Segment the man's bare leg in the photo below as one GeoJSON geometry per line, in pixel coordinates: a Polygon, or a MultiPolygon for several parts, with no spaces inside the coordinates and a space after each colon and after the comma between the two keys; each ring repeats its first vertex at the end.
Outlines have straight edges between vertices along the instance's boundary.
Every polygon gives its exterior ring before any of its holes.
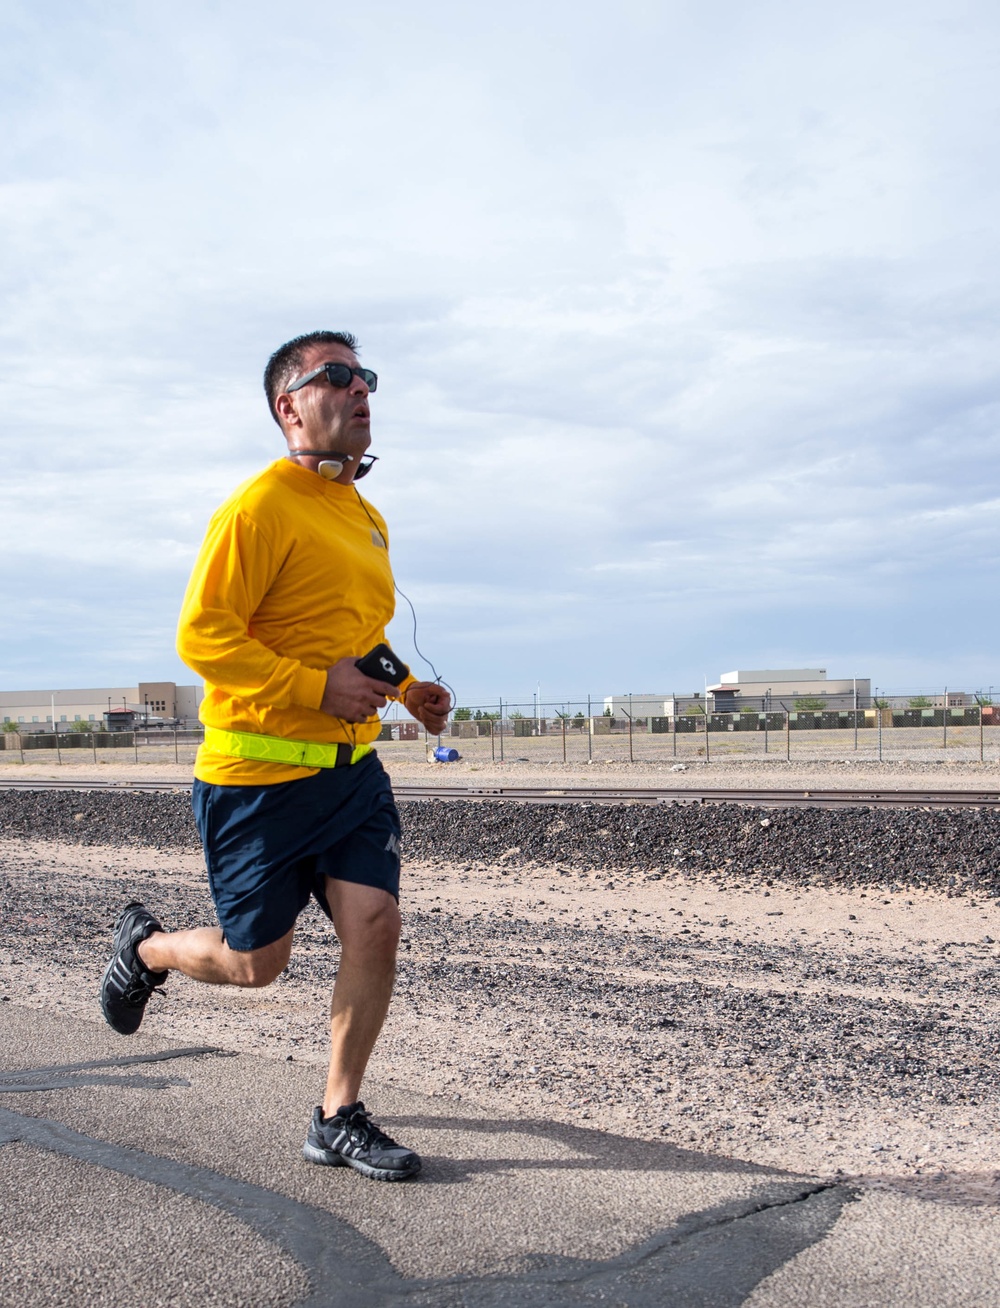
{"type": "Polygon", "coordinates": [[[385,891],[327,878],[326,895],[341,944],[341,958],[331,1006],[331,1059],[324,1105],[315,1109],[302,1152],[308,1162],[326,1165],[348,1165],[369,1177],[384,1181],[401,1181],[418,1175],[422,1161],[414,1151],[397,1143],[373,1122],[369,1114],[356,1108],[344,1119],[336,1110],[357,1104],[363,1078],[372,1049],[383,1026],[393,987],[400,922],[397,901],[385,891]]]}
{"type": "Polygon", "coordinates": [[[394,896],[377,888],[326,878],[326,896],[341,945],[341,958],[331,1006],[331,1057],[326,1091],[322,1107],[326,1118],[336,1113],[337,1108],[357,1102],[368,1060],[385,1020],[393,988],[401,920],[394,896]]]}
{"type": "Polygon", "coordinates": [[[276,942],[257,950],[237,951],[229,949],[219,928],[198,928],[174,932],[154,932],[137,946],[139,960],[151,971],[176,970],[195,980],[212,984],[227,984],[248,987],[259,987],[269,985],[287,965],[291,952],[294,928],[276,942]]]}

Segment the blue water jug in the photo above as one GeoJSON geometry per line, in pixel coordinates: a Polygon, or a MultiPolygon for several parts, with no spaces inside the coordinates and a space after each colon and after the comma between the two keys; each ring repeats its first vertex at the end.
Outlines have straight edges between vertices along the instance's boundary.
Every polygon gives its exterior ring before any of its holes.
{"type": "Polygon", "coordinates": [[[457,761],[460,757],[459,752],[454,747],[439,746],[434,749],[433,754],[435,760],[439,762],[452,762],[457,761]]]}

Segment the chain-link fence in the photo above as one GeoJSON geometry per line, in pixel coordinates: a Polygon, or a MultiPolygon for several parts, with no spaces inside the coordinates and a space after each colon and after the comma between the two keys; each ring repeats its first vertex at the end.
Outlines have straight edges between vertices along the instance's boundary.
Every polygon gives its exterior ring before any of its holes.
{"type": "Polygon", "coordinates": [[[71,730],[55,733],[5,731],[0,739],[0,764],[15,762],[31,764],[79,764],[83,763],[114,764],[164,763],[193,764],[203,733],[201,729],[151,730],[146,731],[98,732],[94,733],[71,730]]]}
{"type": "MultiPolygon", "coordinates": [[[[880,698],[875,707],[829,709],[780,707],[766,711],[714,712],[701,703],[669,716],[631,714],[626,710],[594,712],[593,702],[576,704],[504,704],[458,709],[441,737],[431,737],[395,705],[383,721],[378,747],[385,760],[434,761],[435,750],[474,763],[535,763],[576,765],[597,762],[659,764],[730,759],[772,759],[792,761],[1000,761],[1000,709],[987,702],[959,705],[902,703],[880,698]]],[[[124,732],[3,733],[1,762],[50,763],[192,763],[203,735],[199,728],[124,732]]]]}
{"type": "Polygon", "coordinates": [[[673,716],[587,715],[581,708],[562,708],[550,715],[512,707],[508,712],[473,717],[450,722],[446,744],[456,748],[463,757],[495,761],[664,763],[729,758],[772,758],[807,761],[848,759],[933,761],[942,757],[973,761],[1000,758],[1000,711],[988,705],[925,709],[773,710],[769,712],[716,713],[702,710],[673,716]]]}

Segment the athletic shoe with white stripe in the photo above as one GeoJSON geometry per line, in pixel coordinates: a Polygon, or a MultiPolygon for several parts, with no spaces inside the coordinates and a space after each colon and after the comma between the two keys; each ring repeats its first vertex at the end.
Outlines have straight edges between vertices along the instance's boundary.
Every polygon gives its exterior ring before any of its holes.
{"type": "Polygon", "coordinates": [[[137,945],[155,931],[162,931],[161,923],[139,902],[134,900],[126,906],[116,924],[112,956],[103,975],[100,993],[102,1011],[108,1023],[120,1034],[132,1034],[137,1030],[143,1018],[145,1006],[153,992],[166,981],[168,973],[148,971],[137,954],[137,945]]]}
{"type": "Polygon", "coordinates": [[[302,1155],[307,1161],[324,1165],[348,1165],[371,1179],[391,1181],[402,1180],[416,1175],[421,1170],[421,1160],[416,1153],[399,1145],[373,1123],[361,1101],[340,1107],[335,1115],[324,1119],[321,1107],[315,1108],[302,1155]]]}

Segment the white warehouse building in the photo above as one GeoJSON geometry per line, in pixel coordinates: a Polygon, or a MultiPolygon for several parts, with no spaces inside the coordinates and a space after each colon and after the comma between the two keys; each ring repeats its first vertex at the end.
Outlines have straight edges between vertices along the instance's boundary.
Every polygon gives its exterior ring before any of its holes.
{"type": "Polygon", "coordinates": [[[771,669],[739,670],[722,674],[718,684],[707,689],[713,700],[716,712],[737,712],[742,708],[757,710],[795,710],[797,700],[805,699],[823,701],[823,708],[832,709],[870,708],[871,678],[828,679],[826,669],[808,668],[804,669],[771,669]]]}
{"type": "Polygon", "coordinates": [[[133,687],[108,687],[81,689],[44,689],[21,691],[0,691],[0,717],[4,722],[17,724],[26,731],[51,731],[53,722],[57,728],[80,721],[102,725],[108,713],[127,711],[134,713],[138,722],[155,720],[196,721],[204,691],[202,686],[177,686],[174,682],[142,682],[133,687]]]}
{"type": "Polygon", "coordinates": [[[605,697],[604,706],[613,716],[622,718],[669,717],[686,713],[692,707],[707,704],[709,712],[731,713],[746,709],[757,711],[794,711],[798,700],[822,701],[823,708],[834,710],[871,707],[871,678],[850,678],[830,679],[823,668],[765,669],[739,670],[723,673],[716,685],[707,687],[704,696],[700,691],[683,694],[647,692],[605,697]]]}

